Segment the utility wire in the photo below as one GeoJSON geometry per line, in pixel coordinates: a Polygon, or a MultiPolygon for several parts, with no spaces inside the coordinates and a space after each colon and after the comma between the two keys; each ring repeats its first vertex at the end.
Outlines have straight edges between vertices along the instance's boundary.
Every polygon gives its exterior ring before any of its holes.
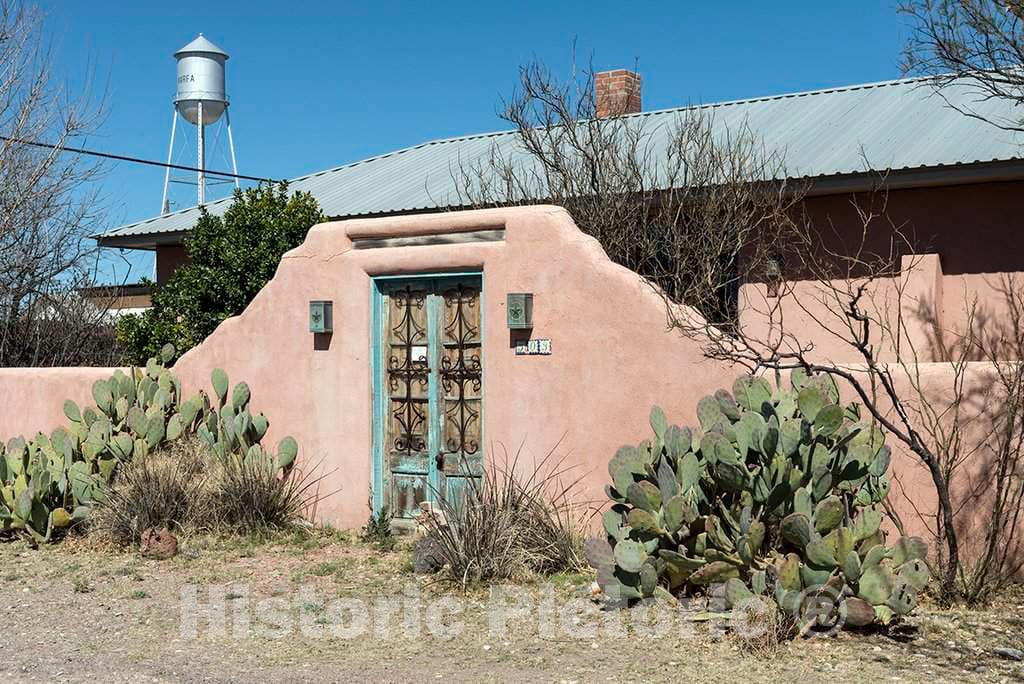
{"type": "Polygon", "coordinates": [[[201,172],[210,175],[262,182],[275,183],[274,179],[250,176],[181,165],[97,151],[65,146],[59,146],[28,140],[13,138],[0,135],[0,140],[30,146],[49,149],[57,149],[67,152],[141,164],[192,172],[201,172]]]}

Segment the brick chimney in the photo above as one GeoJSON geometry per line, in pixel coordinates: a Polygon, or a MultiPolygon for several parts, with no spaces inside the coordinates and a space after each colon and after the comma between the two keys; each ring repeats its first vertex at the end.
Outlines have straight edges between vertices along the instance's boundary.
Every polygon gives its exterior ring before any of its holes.
{"type": "Polygon", "coordinates": [[[642,111],[641,91],[641,78],[639,74],[625,69],[611,70],[595,73],[595,89],[597,117],[601,118],[626,114],[638,113],[642,111]]]}

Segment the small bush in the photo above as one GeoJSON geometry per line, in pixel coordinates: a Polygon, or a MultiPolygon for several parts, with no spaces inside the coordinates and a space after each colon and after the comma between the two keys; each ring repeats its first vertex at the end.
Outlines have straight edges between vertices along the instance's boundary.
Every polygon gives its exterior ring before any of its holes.
{"type": "Polygon", "coordinates": [[[306,192],[289,192],[286,184],[266,185],[235,192],[232,202],[222,217],[203,212],[184,240],[189,262],[175,270],[170,279],[155,290],[151,307],[141,314],[121,317],[117,327],[117,337],[129,358],[141,363],[158,354],[164,344],[172,343],[176,349],[175,358],[201,342],[226,318],[239,314],[273,276],[285,252],[301,244],[310,228],[324,218],[316,200],[306,192]]]}
{"type": "Polygon", "coordinates": [[[734,607],[729,623],[731,639],[740,651],[760,659],[773,659],[779,656],[798,632],[799,626],[792,613],[778,610],[774,600],[761,596],[755,596],[734,607]]]}
{"type": "Polygon", "coordinates": [[[92,519],[93,530],[124,546],[138,544],[145,529],[152,528],[206,532],[221,531],[244,534],[291,527],[301,519],[303,512],[318,499],[315,488],[320,479],[304,476],[294,469],[282,472],[266,459],[244,460],[233,455],[222,460],[203,443],[195,439],[182,439],[123,466],[92,519]]]}
{"type": "Polygon", "coordinates": [[[464,495],[453,501],[442,500],[440,506],[443,516],[428,521],[429,534],[436,542],[436,554],[452,575],[463,587],[479,581],[514,580],[578,569],[585,566],[582,553],[583,527],[571,495],[578,479],[565,484],[567,471],[562,460],[554,461],[552,452],[528,468],[520,468],[521,450],[510,459],[506,456],[506,465],[500,467],[492,460],[479,481],[471,480],[464,495]]]}
{"type": "Polygon", "coordinates": [[[208,512],[216,509],[211,499],[205,447],[195,440],[179,440],[145,457],[137,459],[123,466],[114,483],[107,491],[93,522],[93,529],[104,534],[117,544],[125,546],[139,544],[143,530],[150,528],[163,528],[178,530],[208,516],[208,512]]]}
{"type": "Polygon", "coordinates": [[[321,479],[303,475],[293,469],[280,473],[273,463],[257,459],[247,460],[230,457],[219,466],[214,488],[214,498],[221,528],[238,533],[247,533],[258,530],[283,529],[290,527],[300,520],[303,514],[317,499],[316,487],[321,479]]]}
{"type": "Polygon", "coordinates": [[[92,593],[95,589],[95,585],[89,582],[87,579],[78,577],[74,579],[72,584],[74,593],[92,593]]]}
{"type": "Polygon", "coordinates": [[[361,541],[373,544],[383,551],[389,551],[393,549],[396,543],[395,535],[392,529],[392,515],[388,507],[384,506],[377,514],[371,513],[370,517],[361,532],[360,537],[361,541]]]}

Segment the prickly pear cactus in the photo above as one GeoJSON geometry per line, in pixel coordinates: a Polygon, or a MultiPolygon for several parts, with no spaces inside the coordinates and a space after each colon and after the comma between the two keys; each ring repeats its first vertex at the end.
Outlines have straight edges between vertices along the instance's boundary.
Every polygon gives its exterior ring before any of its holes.
{"type": "Polygon", "coordinates": [[[250,391],[246,383],[238,383],[228,398],[228,378],[222,369],[214,369],[211,380],[218,400],[215,407],[204,392],[183,401],[179,379],[164,364],[174,357],[174,349],[169,345],[162,350],[161,358],[151,358],[145,368],[133,368],[127,373],[119,369],[108,379],[96,381],[91,390],[95,405],[81,408],[71,400],[64,401],[64,413],[69,423],[47,435],[40,433],[28,442],[19,436],[0,446],[0,532],[23,533],[40,542],[52,540],[72,524],[85,519],[123,463],[144,456],[166,443],[195,433],[218,457],[254,460],[284,472],[293,465],[299,449],[294,439],[286,436],[279,444],[276,455],[259,445],[269,426],[268,418],[249,409],[250,391]]]}
{"type": "Polygon", "coordinates": [[[227,374],[221,369],[215,369],[211,375],[211,381],[217,400],[216,405],[211,406],[206,396],[202,395],[202,403],[197,414],[198,419],[195,423],[195,433],[213,452],[223,459],[233,455],[247,463],[257,460],[269,467],[286,470],[292,466],[298,452],[298,446],[294,438],[287,436],[279,442],[276,455],[261,446],[261,441],[269,428],[269,421],[262,413],[253,414],[250,409],[251,390],[246,383],[240,382],[229,392],[230,383],[227,374]]]}
{"type": "Polygon", "coordinates": [[[827,594],[834,599],[834,615],[808,619],[841,619],[845,625],[888,624],[910,612],[930,576],[924,561],[928,548],[920,538],[901,538],[892,547],[886,547],[880,506],[891,486],[886,473],[891,457],[880,430],[860,418],[858,405],[840,406],[837,388],[830,378],[793,373],[791,390],[774,388],[762,378],[740,377],[730,393],[722,389],[698,402],[699,431],[670,425],[659,407],[650,412],[654,437],[636,446],[623,446],[609,463],[610,484],[605,489],[613,504],[602,517],[607,539],[591,540],[586,551],[598,574],[598,582],[609,596],[627,600],[662,595],[707,593],[712,585],[722,588],[730,608],[756,595],[774,598],[780,609],[799,613],[808,594],[827,594]]]}

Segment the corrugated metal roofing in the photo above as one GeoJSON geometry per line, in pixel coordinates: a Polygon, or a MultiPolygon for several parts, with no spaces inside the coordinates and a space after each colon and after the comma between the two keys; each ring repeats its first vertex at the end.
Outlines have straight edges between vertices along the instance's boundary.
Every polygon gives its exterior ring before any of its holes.
{"type": "MultiPolygon", "coordinates": [[[[724,131],[746,126],[784,156],[787,176],[812,178],[865,172],[865,160],[873,170],[903,170],[1021,159],[1024,137],[967,116],[950,107],[950,103],[969,108],[985,118],[1008,120],[1020,118],[1011,102],[996,99],[982,100],[969,85],[955,85],[937,95],[925,79],[899,80],[697,106],[711,113],[714,126],[724,131]]],[[[329,217],[345,217],[436,209],[459,204],[454,173],[464,164],[486,159],[495,145],[507,159],[522,155],[515,133],[508,131],[432,141],[291,180],[291,190],[311,192],[329,217]]],[[[199,209],[192,208],[119,227],[102,235],[106,244],[116,243],[118,238],[178,232],[190,229],[199,217],[199,209]]],[[[655,147],[659,136],[667,142],[672,120],[688,107],[640,113],[636,119],[650,125],[655,147]]],[[[210,213],[221,215],[230,204],[230,197],[207,204],[210,213]]]]}

